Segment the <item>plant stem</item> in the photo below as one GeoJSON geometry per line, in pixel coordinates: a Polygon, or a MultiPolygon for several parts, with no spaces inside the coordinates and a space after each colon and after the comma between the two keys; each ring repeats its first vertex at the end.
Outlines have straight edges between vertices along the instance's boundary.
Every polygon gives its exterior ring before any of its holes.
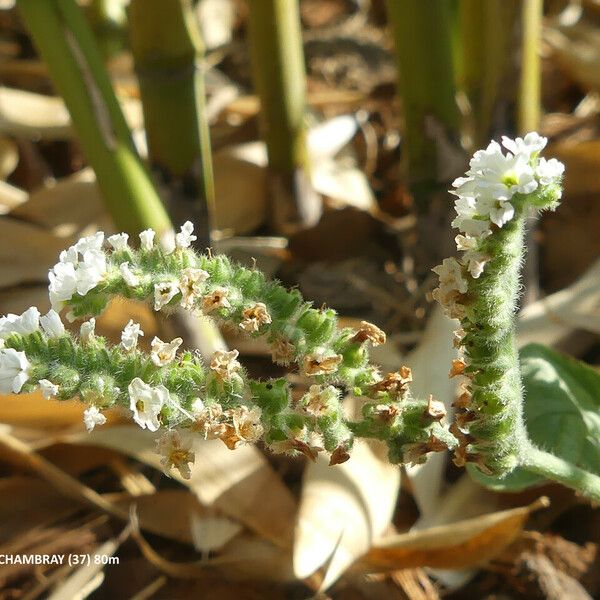
{"type": "Polygon", "coordinates": [[[459,114],[455,99],[454,71],[452,60],[452,6],[448,0],[402,0],[387,0],[387,7],[390,25],[394,40],[404,118],[404,139],[403,151],[405,155],[408,179],[420,213],[428,213],[428,197],[431,191],[447,187],[445,182],[441,182],[439,176],[448,157],[444,155],[444,136],[456,141],[458,136],[459,114]]]}
{"type": "Polygon", "coordinates": [[[485,141],[494,135],[493,123],[499,101],[502,95],[501,85],[506,76],[510,57],[509,48],[518,7],[516,0],[460,0],[460,43],[461,49],[457,66],[457,78],[459,87],[463,89],[468,99],[471,108],[469,128],[473,149],[481,147],[485,141]]]}
{"type": "Polygon", "coordinates": [[[253,82],[261,102],[260,118],[262,133],[267,146],[271,176],[272,223],[277,231],[283,231],[313,224],[319,218],[321,209],[320,200],[312,189],[308,176],[309,162],[306,140],[305,111],[306,103],[306,82],[298,0],[261,0],[249,3],[248,29],[253,82]]]}
{"type": "Polygon", "coordinates": [[[151,163],[168,185],[167,200],[174,219],[182,222],[191,216],[199,236],[198,247],[203,248],[211,245],[210,237],[214,215],[214,187],[209,129],[205,109],[205,93],[202,63],[204,48],[193,13],[190,0],[132,0],[129,9],[130,39],[139,80],[151,163]]]}
{"type": "Polygon", "coordinates": [[[67,105],[86,157],[96,173],[98,183],[110,213],[117,227],[131,234],[150,226],[161,235],[172,227],[159,197],[136,151],[132,139],[88,23],[74,0],[18,0],[17,4],[23,18],[59,92],[67,105]]]}
{"type": "Polygon", "coordinates": [[[522,466],[529,471],[539,474],[551,480],[559,482],[568,487],[575,490],[588,498],[600,503],[600,477],[590,473],[552,454],[536,448],[531,445],[524,452],[522,466]]]}
{"type": "Polygon", "coordinates": [[[540,57],[540,39],[541,23],[543,12],[543,0],[523,0],[522,9],[522,47],[521,72],[518,107],[518,129],[520,134],[535,130],[539,127],[540,117],[541,78],[540,57]]]}

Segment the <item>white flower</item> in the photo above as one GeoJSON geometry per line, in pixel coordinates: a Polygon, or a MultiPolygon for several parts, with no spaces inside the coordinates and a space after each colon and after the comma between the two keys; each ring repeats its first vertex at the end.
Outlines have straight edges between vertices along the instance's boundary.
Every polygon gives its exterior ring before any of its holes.
{"type": "Polygon", "coordinates": [[[224,381],[231,381],[241,368],[241,364],[237,359],[239,352],[235,349],[230,351],[226,351],[216,350],[210,364],[210,369],[214,371],[218,379],[224,381]]]}
{"type": "Polygon", "coordinates": [[[461,235],[460,234],[455,237],[455,242],[459,251],[474,250],[477,246],[477,239],[473,237],[461,235]]]}
{"type": "Polygon", "coordinates": [[[546,185],[552,184],[561,178],[564,172],[565,168],[564,164],[554,158],[547,160],[544,158],[540,158],[536,170],[536,174],[541,184],[546,185]]]}
{"type": "Polygon", "coordinates": [[[155,336],[151,343],[151,361],[157,366],[164,366],[172,362],[176,358],[176,353],[183,341],[180,337],[176,338],[168,343],[164,342],[155,336]]]}
{"type": "Polygon", "coordinates": [[[204,410],[205,409],[205,405],[202,399],[200,398],[195,398],[192,403],[191,408],[192,413],[195,417],[196,416],[200,415],[204,410]]]}
{"type": "Polygon", "coordinates": [[[534,153],[538,153],[547,145],[547,138],[541,136],[536,132],[530,132],[523,138],[518,137],[514,140],[511,139],[505,136],[502,137],[502,145],[514,155],[520,154],[529,157],[534,153]]]}
{"type": "Polygon", "coordinates": [[[179,284],[179,287],[182,294],[181,306],[184,308],[189,309],[193,308],[194,302],[201,294],[204,282],[209,278],[209,273],[204,270],[195,268],[187,268],[182,271],[179,284]]]}
{"type": "Polygon", "coordinates": [[[492,208],[489,212],[490,220],[499,227],[501,227],[508,222],[514,217],[514,208],[511,203],[507,202],[501,202],[499,201],[496,207],[492,208]]]}
{"type": "Polygon", "coordinates": [[[52,306],[55,310],[60,310],[64,302],[70,300],[76,291],[78,282],[75,266],[72,262],[58,262],[49,273],[49,295],[52,306]]]}
{"type": "Polygon", "coordinates": [[[43,396],[47,400],[57,395],[59,391],[59,386],[46,379],[43,379],[38,381],[39,386],[43,396]]]}
{"type": "Polygon", "coordinates": [[[487,262],[487,257],[480,253],[475,251],[467,251],[463,257],[463,260],[466,265],[468,270],[473,278],[478,279],[483,272],[485,265],[487,262]]]}
{"type": "Polygon", "coordinates": [[[24,352],[11,348],[0,350],[0,393],[6,394],[11,393],[19,393],[23,385],[29,378],[28,372],[31,366],[24,352]]]}
{"type": "Polygon", "coordinates": [[[175,282],[171,282],[156,283],[154,287],[154,310],[158,311],[172,300],[180,291],[178,286],[175,282]]]}
{"type": "Polygon", "coordinates": [[[40,318],[41,327],[48,338],[54,338],[62,336],[65,334],[65,328],[59,315],[57,312],[51,309],[48,313],[40,318]]]}
{"type": "Polygon", "coordinates": [[[87,251],[100,252],[104,241],[104,232],[100,231],[96,233],[96,234],[82,238],[75,244],[75,249],[83,256],[87,251]]]}
{"type": "Polygon", "coordinates": [[[59,261],[62,263],[71,263],[77,265],[79,261],[77,246],[72,246],[67,249],[62,251],[59,256],[59,261]]]}
{"type": "Polygon", "coordinates": [[[460,196],[455,202],[455,209],[458,216],[452,221],[452,226],[458,229],[468,236],[477,237],[481,237],[488,233],[490,228],[490,223],[488,219],[480,214],[478,203],[475,198],[460,196]]]}
{"type": "Polygon", "coordinates": [[[190,464],[194,464],[195,458],[192,448],[191,440],[189,436],[182,437],[178,431],[169,431],[162,436],[157,442],[157,450],[161,457],[161,463],[165,471],[175,467],[184,479],[190,479],[191,473],[190,464]]]}
{"type": "Polygon", "coordinates": [[[139,324],[132,321],[134,320],[129,320],[129,321],[122,332],[121,337],[121,346],[127,351],[133,351],[137,346],[138,341],[138,337],[145,336],[139,324]]]}
{"type": "Polygon", "coordinates": [[[86,428],[88,432],[92,432],[96,425],[101,425],[105,424],[107,420],[105,416],[100,412],[98,408],[94,406],[91,406],[85,410],[83,414],[83,420],[86,428]]]}
{"type": "Polygon", "coordinates": [[[142,429],[146,428],[151,431],[158,431],[160,424],[158,417],[164,404],[170,400],[169,392],[165,387],[161,385],[154,387],[147,384],[139,378],[135,378],[130,384],[128,388],[130,399],[130,409],[132,410],[134,420],[142,429]]]}
{"type": "Polygon", "coordinates": [[[38,330],[39,328],[39,321],[40,315],[39,310],[35,307],[31,307],[20,315],[11,314],[0,318],[0,338],[5,339],[14,333],[22,335],[28,335],[38,330]]]}
{"type": "Polygon", "coordinates": [[[141,249],[147,251],[152,250],[154,243],[155,231],[151,229],[147,229],[139,234],[141,245],[141,249]]]}
{"type": "Polygon", "coordinates": [[[96,322],[95,318],[92,318],[87,321],[81,324],[80,331],[80,342],[83,346],[88,343],[95,338],[95,328],[96,322]]]}
{"type": "Polygon", "coordinates": [[[83,256],[83,262],[79,263],[76,273],[77,277],[77,290],[78,294],[84,296],[100,282],[104,277],[106,273],[106,257],[103,252],[95,250],[87,250],[83,256]]]}
{"type": "Polygon", "coordinates": [[[453,185],[457,188],[455,194],[461,196],[476,197],[484,192],[496,200],[510,200],[515,193],[529,194],[539,187],[533,169],[529,163],[530,155],[519,153],[514,155],[510,153],[503,155],[501,146],[493,140],[485,150],[480,150],[475,153],[470,162],[470,168],[467,172],[467,177],[456,180],[453,185]]]}
{"type": "Polygon", "coordinates": [[[188,248],[193,242],[197,240],[197,236],[193,235],[194,226],[193,226],[192,222],[188,221],[184,223],[180,229],[180,233],[176,234],[175,239],[176,246],[179,248],[188,248]]]}
{"type": "Polygon", "coordinates": [[[111,236],[107,238],[108,243],[112,246],[115,251],[122,251],[128,249],[128,237],[129,237],[127,233],[119,233],[111,236]]]}
{"type": "Polygon", "coordinates": [[[447,258],[443,260],[442,264],[437,266],[431,270],[439,276],[440,286],[449,289],[454,290],[461,294],[467,293],[468,283],[464,277],[461,265],[455,258],[447,258]]]}
{"type": "Polygon", "coordinates": [[[133,273],[129,265],[129,262],[123,262],[119,267],[120,272],[123,279],[128,286],[133,287],[139,285],[140,281],[139,277],[133,273]]]}

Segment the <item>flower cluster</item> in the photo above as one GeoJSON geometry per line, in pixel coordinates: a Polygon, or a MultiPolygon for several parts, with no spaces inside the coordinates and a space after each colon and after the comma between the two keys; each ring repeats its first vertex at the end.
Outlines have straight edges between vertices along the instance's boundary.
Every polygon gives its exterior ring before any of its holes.
{"type": "Polygon", "coordinates": [[[357,329],[339,328],[334,310],[313,308],[295,291],[288,291],[276,282],[267,281],[261,272],[236,265],[223,256],[199,255],[190,247],[195,238],[189,222],[163,247],[156,244],[153,230],[141,232],[139,249],[130,248],[126,233],[105,237],[102,232],[82,239],[60,255],[60,262],[50,271],[50,296],[54,307],[43,317],[36,308],[0,319],[0,393],[28,392],[38,388],[46,398],[67,399],[77,396],[85,403],[84,424],[89,431],[107,422],[106,410],[116,408],[128,412],[135,423],[151,432],[166,431],[157,443],[165,468],[175,468],[188,477],[194,460],[190,441],[194,434],[223,441],[230,449],[260,440],[275,452],[300,453],[314,459],[320,451],[329,453],[331,465],[348,459],[355,436],[378,438],[387,444],[392,462],[422,462],[428,453],[453,447],[455,440],[441,421],[444,413],[430,401],[412,399],[409,389],[410,370],[405,367],[383,376],[369,361],[368,347],[386,343],[385,332],[364,320],[357,329]],[[167,312],[180,307],[234,326],[244,335],[263,337],[270,345],[273,360],[284,365],[297,365],[302,374],[314,381],[297,402],[286,379],[255,381],[249,378],[239,359],[238,350],[217,351],[205,366],[194,352],[182,351],[182,338],[164,341],[154,336],[147,354],[137,346],[144,333],[140,325],[131,320],[124,326],[119,345],[111,346],[95,331],[96,318],[114,295],[146,301],[154,310],[167,312]],[[343,413],[342,400],[347,392],[364,398],[362,420],[352,421],[343,413]],[[65,308],[69,319],[87,318],[80,326],[78,339],[66,330],[58,313],[65,308]]]}
{"type": "Polygon", "coordinates": [[[561,197],[561,180],[565,167],[555,159],[547,160],[538,156],[548,141],[536,133],[530,133],[514,140],[502,137],[502,145],[492,141],[486,149],[475,152],[465,176],[454,181],[456,219],[452,223],[460,232],[455,239],[461,258],[448,258],[432,270],[439,276],[439,286],[432,294],[449,316],[460,321],[460,326],[455,335],[455,344],[461,351],[461,358],[454,361],[449,376],[461,378],[461,389],[457,403],[458,413],[451,430],[459,442],[455,452],[455,462],[460,465],[473,461],[485,473],[503,475],[516,466],[524,436],[524,429],[520,415],[522,395],[514,336],[514,315],[518,298],[520,267],[524,249],[523,236],[525,221],[532,210],[555,209],[561,197]]]}

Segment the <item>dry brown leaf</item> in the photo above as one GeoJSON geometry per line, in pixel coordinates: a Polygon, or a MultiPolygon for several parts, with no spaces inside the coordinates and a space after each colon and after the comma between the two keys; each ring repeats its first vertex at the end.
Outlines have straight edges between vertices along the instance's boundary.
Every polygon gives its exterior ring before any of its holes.
{"type": "Polygon", "coordinates": [[[19,155],[17,146],[13,140],[5,136],[0,136],[0,180],[6,179],[15,169],[19,160],[19,155]]]}
{"type": "Polygon", "coordinates": [[[381,535],[390,522],[399,488],[400,469],[379,458],[367,443],[358,440],[353,449],[351,460],[335,467],[328,466],[327,462],[321,459],[307,466],[305,473],[295,535],[294,552],[294,572],[298,578],[306,578],[328,562],[322,590],[330,585],[360,556],[369,550],[374,539],[381,535]]]}
{"type": "Polygon", "coordinates": [[[26,282],[36,282],[47,281],[48,268],[56,262],[59,252],[69,245],[69,242],[56,236],[40,227],[4,217],[0,221],[0,286],[5,287],[26,282]]]}
{"type": "MultiPolygon", "coordinates": [[[[69,139],[74,136],[69,113],[61,98],[39,94],[23,90],[5,87],[0,87],[0,130],[10,135],[32,139],[54,140],[69,139]]],[[[140,129],[143,122],[141,104],[137,99],[129,98],[122,100],[121,104],[126,119],[131,129],[140,129]]]]}
{"type": "Polygon", "coordinates": [[[549,505],[548,499],[543,497],[528,506],[498,512],[461,521],[448,525],[402,534],[381,540],[353,565],[352,571],[359,574],[389,572],[407,568],[428,567],[443,569],[462,569],[481,565],[495,557],[519,535],[527,519],[532,512],[549,505]]]}
{"type": "MultiPolygon", "coordinates": [[[[292,541],[292,528],[296,509],[294,498],[256,447],[249,445],[231,451],[218,440],[205,441],[198,436],[194,441],[195,460],[189,480],[182,479],[177,472],[170,473],[171,477],[189,488],[195,493],[202,504],[213,507],[241,522],[279,547],[290,548],[292,541]]],[[[155,451],[156,436],[132,424],[108,428],[98,428],[90,434],[71,436],[69,442],[104,446],[120,451],[162,471],[159,457],[155,451]]]]}
{"type": "Polygon", "coordinates": [[[8,213],[12,210],[26,202],[28,199],[28,194],[23,190],[4,181],[0,180],[0,216],[8,213]]]}

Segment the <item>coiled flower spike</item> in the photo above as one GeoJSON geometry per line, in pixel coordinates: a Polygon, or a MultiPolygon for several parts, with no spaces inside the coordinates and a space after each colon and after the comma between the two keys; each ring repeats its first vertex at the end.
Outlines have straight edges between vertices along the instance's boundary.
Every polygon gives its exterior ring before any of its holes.
{"type": "Polygon", "coordinates": [[[185,476],[193,459],[188,438],[193,435],[220,439],[230,448],[260,440],[275,452],[303,453],[313,459],[321,451],[329,452],[331,465],[348,460],[355,437],[377,438],[387,444],[392,463],[421,463],[430,451],[443,451],[457,443],[442,422],[445,412],[439,401],[412,399],[409,388],[411,373],[406,367],[384,376],[369,361],[368,346],[385,343],[385,332],[365,321],[357,329],[339,328],[334,310],[316,310],[295,291],[288,291],[277,282],[267,281],[261,272],[236,265],[223,256],[200,255],[190,248],[194,238],[191,224],[186,222],[167,249],[154,244],[154,231],[141,232],[139,250],[130,247],[126,233],[108,237],[106,245],[103,232],[82,239],[62,254],[50,273],[50,298],[54,308],[42,318],[34,307],[19,316],[11,315],[0,319],[0,392],[27,392],[39,387],[46,397],[65,399],[77,396],[88,406],[83,417],[88,430],[105,423],[104,409],[122,407],[142,429],[167,431],[158,445],[166,467],[177,467],[185,476]],[[238,350],[216,352],[207,366],[191,351],[178,352],[183,340],[152,340],[150,355],[140,351],[136,343],[144,333],[134,321],[126,323],[119,346],[112,346],[95,333],[95,319],[115,295],[145,301],[155,310],[168,314],[179,307],[236,327],[243,335],[264,337],[269,344],[274,362],[284,365],[297,365],[302,374],[314,382],[298,401],[293,401],[290,386],[285,379],[253,381],[238,360],[238,350]],[[341,406],[346,392],[363,398],[362,420],[348,420],[341,406]],[[58,314],[64,308],[70,320],[85,318],[78,340],[66,331],[58,314]]]}

